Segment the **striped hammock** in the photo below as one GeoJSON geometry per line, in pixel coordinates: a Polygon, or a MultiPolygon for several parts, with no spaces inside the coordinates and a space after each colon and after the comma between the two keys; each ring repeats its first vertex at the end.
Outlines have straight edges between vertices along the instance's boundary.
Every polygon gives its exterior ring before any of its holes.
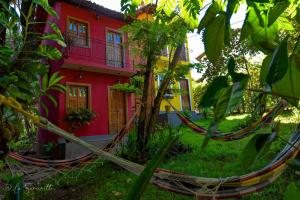
{"type": "MultiPolygon", "coordinates": [[[[33,165],[43,167],[48,167],[55,168],[59,169],[70,168],[77,166],[81,166],[86,164],[95,159],[98,157],[94,153],[90,153],[72,159],[58,160],[48,160],[35,158],[28,156],[21,155],[16,152],[10,152],[8,156],[24,164],[33,165]]],[[[133,123],[139,112],[139,108],[138,108],[128,121],[125,126],[121,129],[119,133],[115,135],[112,141],[105,145],[104,149],[103,150],[108,152],[115,148],[117,144],[119,144],[127,133],[128,133],[133,123]]]]}
{"type": "MultiPolygon", "coordinates": [[[[272,108],[267,114],[260,119],[258,121],[254,122],[247,127],[234,132],[227,133],[217,132],[219,131],[212,132],[210,138],[214,140],[225,141],[230,141],[242,139],[248,136],[252,133],[264,127],[272,122],[276,116],[280,114],[283,110],[286,105],[285,101],[280,101],[277,105],[272,108]]],[[[195,132],[201,135],[207,135],[207,129],[197,124],[182,114],[168,101],[167,101],[173,109],[179,118],[182,122],[184,124],[195,132]]]]}
{"type": "Polygon", "coordinates": [[[214,199],[237,198],[260,190],[274,182],[283,172],[287,166],[286,161],[295,157],[298,153],[300,146],[300,129],[298,125],[297,130],[290,139],[288,144],[283,149],[273,160],[273,161],[263,168],[257,171],[240,176],[223,178],[210,178],[190,176],[166,170],[157,169],[153,183],[160,187],[173,192],[204,198],[214,199]]]}

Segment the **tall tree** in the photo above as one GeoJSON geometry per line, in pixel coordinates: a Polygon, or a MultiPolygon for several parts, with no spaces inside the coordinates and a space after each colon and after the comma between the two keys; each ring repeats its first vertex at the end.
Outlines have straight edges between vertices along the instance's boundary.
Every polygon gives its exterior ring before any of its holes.
{"type": "MultiPolygon", "coordinates": [[[[175,76],[178,75],[177,71],[181,53],[186,37],[187,32],[191,29],[191,24],[186,22],[175,10],[163,10],[160,4],[150,4],[142,8],[145,13],[150,11],[151,16],[142,20],[136,20],[124,29],[129,33],[129,42],[131,46],[141,59],[144,62],[138,63],[142,68],[144,82],[142,92],[141,105],[141,111],[137,131],[138,140],[137,143],[138,148],[141,153],[142,158],[145,156],[147,149],[146,149],[150,136],[154,133],[156,125],[157,118],[162,100],[165,93],[168,88],[170,81],[174,80],[175,76]],[[156,93],[150,88],[153,88],[153,77],[155,73],[156,62],[160,58],[162,50],[167,47],[170,49],[169,60],[165,67],[166,72],[156,93]]],[[[135,9],[129,6],[127,8],[124,0],[122,3],[125,12],[135,11],[135,9]]],[[[133,6],[139,4],[129,4],[133,6]]]]}

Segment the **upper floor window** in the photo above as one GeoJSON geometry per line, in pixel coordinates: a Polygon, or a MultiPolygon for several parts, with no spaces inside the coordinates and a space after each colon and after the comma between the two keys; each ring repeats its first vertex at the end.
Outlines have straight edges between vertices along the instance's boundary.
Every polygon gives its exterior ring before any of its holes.
{"type": "Polygon", "coordinates": [[[77,20],[71,19],[68,20],[67,39],[70,44],[70,45],[83,47],[87,47],[89,46],[88,29],[88,24],[77,20]]]}
{"type": "Polygon", "coordinates": [[[107,31],[106,36],[106,62],[109,66],[110,65],[117,67],[123,67],[124,65],[124,52],[122,44],[123,43],[123,39],[122,34],[115,32],[111,31],[107,31]]]}
{"type": "MultiPolygon", "coordinates": [[[[165,91],[164,98],[173,98],[173,90],[172,92],[173,85],[171,80],[168,85],[168,87],[165,91]]],[[[157,81],[158,89],[159,89],[161,85],[163,80],[164,80],[164,75],[162,74],[158,74],[157,77],[157,81]]]]}
{"type": "Polygon", "coordinates": [[[89,90],[89,86],[73,85],[68,85],[66,95],[67,113],[69,113],[74,111],[78,111],[81,109],[89,108],[89,103],[90,97],[89,90]]]}

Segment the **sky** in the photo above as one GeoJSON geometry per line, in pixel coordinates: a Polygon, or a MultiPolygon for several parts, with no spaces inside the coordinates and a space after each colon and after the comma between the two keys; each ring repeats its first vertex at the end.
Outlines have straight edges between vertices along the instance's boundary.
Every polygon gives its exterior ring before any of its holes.
{"type": "MultiPolygon", "coordinates": [[[[204,45],[199,34],[196,33],[196,31],[193,33],[189,33],[187,37],[188,37],[188,43],[190,59],[191,62],[197,62],[195,59],[197,56],[204,52],[204,45]]],[[[243,20],[245,17],[246,6],[242,5],[239,10],[239,12],[233,15],[231,19],[231,22],[232,28],[241,28],[242,26],[243,20]]],[[[120,0],[90,0],[105,7],[113,10],[120,11],[121,7],[120,6],[120,0]]],[[[192,70],[192,77],[195,81],[201,77],[201,74],[197,73],[196,70],[192,70]]],[[[204,9],[200,14],[200,18],[204,15],[206,10],[204,9]]],[[[207,1],[206,4],[210,2],[211,1],[207,1]]]]}

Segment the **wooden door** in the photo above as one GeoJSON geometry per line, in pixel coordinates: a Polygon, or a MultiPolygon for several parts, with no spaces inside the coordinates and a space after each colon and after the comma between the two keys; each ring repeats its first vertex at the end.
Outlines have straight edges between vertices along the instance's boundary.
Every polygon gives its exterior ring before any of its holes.
{"type": "Polygon", "coordinates": [[[191,110],[190,97],[189,87],[188,80],[186,79],[182,79],[184,80],[180,80],[181,97],[182,109],[183,110],[191,110]]]}
{"type": "Polygon", "coordinates": [[[125,126],[126,122],[126,117],[127,113],[126,110],[127,106],[126,101],[126,97],[125,92],[124,92],[111,89],[109,91],[109,130],[110,134],[115,134],[117,133],[125,126]]]}

